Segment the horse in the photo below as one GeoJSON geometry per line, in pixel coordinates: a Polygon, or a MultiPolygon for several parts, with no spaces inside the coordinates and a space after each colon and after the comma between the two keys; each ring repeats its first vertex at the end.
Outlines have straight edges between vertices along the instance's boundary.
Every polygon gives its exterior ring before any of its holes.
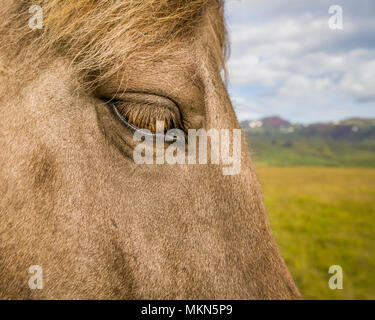
{"type": "MultiPolygon", "coordinates": [[[[89,0],[9,0],[1,7],[0,44],[0,299],[301,299],[300,294],[274,240],[264,205],[261,190],[244,136],[240,136],[241,171],[237,174],[223,174],[224,163],[166,163],[136,164],[133,157],[135,148],[134,131],[147,131],[151,138],[158,137],[154,124],[161,121],[164,131],[178,129],[186,135],[189,130],[240,130],[227,90],[226,63],[229,45],[224,16],[224,0],[137,0],[112,1],[89,0]],[[32,19],[41,19],[38,27],[32,28],[32,19]]],[[[208,143],[209,153],[213,143],[208,143]]]]}

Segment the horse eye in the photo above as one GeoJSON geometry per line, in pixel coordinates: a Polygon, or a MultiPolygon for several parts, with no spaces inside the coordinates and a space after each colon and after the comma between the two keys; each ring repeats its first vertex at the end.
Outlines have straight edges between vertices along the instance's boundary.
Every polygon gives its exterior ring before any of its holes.
{"type": "Polygon", "coordinates": [[[138,94],[129,94],[121,100],[113,100],[108,103],[113,111],[122,123],[134,131],[145,129],[150,131],[154,135],[157,131],[156,125],[158,120],[164,124],[163,128],[165,133],[166,132],[171,129],[181,129],[181,123],[180,114],[176,105],[171,101],[166,98],[162,97],[146,95],[146,97],[142,97],[138,94]]]}

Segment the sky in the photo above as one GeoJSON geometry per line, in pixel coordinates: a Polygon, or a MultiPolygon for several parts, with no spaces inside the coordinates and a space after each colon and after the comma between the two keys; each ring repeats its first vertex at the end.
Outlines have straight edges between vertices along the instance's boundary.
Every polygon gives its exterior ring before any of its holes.
{"type": "Polygon", "coordinates": [[[305,123],[337,121],[352,117],[375,117],[375,0],[226,0],[226,17],[230,43],[230,57],[228,61],[229,79],[228,89],[239,120],[256,119],[267,116],[277,115],[294,122],[305,123]],[[339,11],[329,12],[331,5],[341,6],[342,10],[342,29],[330,27],[339,27],[339,11]]]}

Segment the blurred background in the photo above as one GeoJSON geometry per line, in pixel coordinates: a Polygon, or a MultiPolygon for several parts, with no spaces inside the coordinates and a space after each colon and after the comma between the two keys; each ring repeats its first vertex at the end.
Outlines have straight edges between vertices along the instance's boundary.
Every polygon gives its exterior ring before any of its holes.
{"type": "Polygon", "coordinates": [[[229,90],[236,112],[246,136],[263,190],[267,211],[276,240],[292,274],[305,299],[375,299],[375,1],[371,0],[266,0],[226,0],[226,15],[231,43],[231,55],[229,61],[229,90]],[[330,265],[340,265],[343,270],[343,290],[331,290],[327,283],[331,276],[328,272],[330,265]],[[342,29],[337,11],[328,12],[332,4],[342,8],[342,29]]]}

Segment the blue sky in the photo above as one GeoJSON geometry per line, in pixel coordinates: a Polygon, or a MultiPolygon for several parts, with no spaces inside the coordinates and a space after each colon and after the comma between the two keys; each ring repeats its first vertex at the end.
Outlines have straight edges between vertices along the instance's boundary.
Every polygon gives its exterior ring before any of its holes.
{"type": "Polygon", "coordinates": [[[260,118],[265,116],[278,115],[295,122],[308,123],[319,121],[335,121],[355,116],[364,117],[375,117],[375,0],[227,0],[226,7],[227,24],[231,43],[231,55],[228,62],[229,76],[229,91],[239,120],[260,118]],[[333,30],[329,28],[329,20],[331,16],[328,11],[331,5],[340,5],[343,10],[343,30],[333,30]]]}

